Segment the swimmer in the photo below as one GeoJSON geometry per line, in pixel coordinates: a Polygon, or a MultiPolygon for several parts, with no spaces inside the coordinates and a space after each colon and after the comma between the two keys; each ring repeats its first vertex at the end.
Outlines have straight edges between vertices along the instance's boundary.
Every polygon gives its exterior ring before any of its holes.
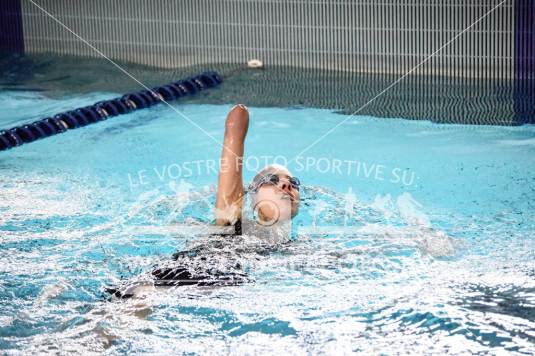
{"type": "MultiPolygon", "coordinates": [[[[244,148],[249,122],[249,113],[244,105],[238,104],[231,109],[226,118],[215,208],[215,226],[234,226],[234,237],[242,236],[243,208],[246,192],[250,195],[251,206],[255,215],[253,222],[269,230],[276,231],[277,227],[286,226],[298,213],[300,202],[300,182],[287,168],[279,165],[271,165],[258,172],[246,190],[243,184],[243,162],[244,148]]],[[[172,287],[193,285],[204,287],[241,285],[250,281],[235,253],[230,253],[225,247],[238,240],[221,239],[227,237],[219,235],[208,245],[203,245],[175,253],[171,261],[152,270],[150,286],[172,287]]],[[[108,293],[119,298],[129,298],[137,295],[147,287],[146,283],[139,283],[120,288],[106,288],[108,293]]]]}
{"type": "MultiPolygon", "coordinates": [[[[224,138],[219,175],[215,212],[216,225],[221,226],[235,225],[236,234],[241,235],[243,203],[246,192],[243,183],[243,162],[245,139],[247,134],[249,122],[249,113],[245,105],[239,104],[231,109],[226,118],[224,138]]],[[[299,189],[300,183],[298,179],[292,176],[286,167],[278,165],[270,165],[257,173],[247,191],[251,196],[251,202],[256,222],[265,226],[279,225],[289,221],[297,215],[299,209],[300,199],[299,189]]]]}

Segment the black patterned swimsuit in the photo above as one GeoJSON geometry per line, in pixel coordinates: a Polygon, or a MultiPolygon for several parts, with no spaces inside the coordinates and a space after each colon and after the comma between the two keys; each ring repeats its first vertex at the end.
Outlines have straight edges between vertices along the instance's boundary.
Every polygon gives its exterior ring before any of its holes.
{"type": "MultiPolygon", "coordinates": [[[[154,279],[154,286],[227,286],[240,285],[250,281],[239,262],[233,260],[231,255],[225,263],[224,270],[219,268],[221,260],[221,253],[217,252],[218,248],[223,248],[216,243],[209,245],[210,249],[204,249],[202,245],[189,250],[180,251],[173,254],[173,258],[174,262],[169,266],[154,269],[151,274],[154,279]],[[211,251],[206,254],[207,250],[211,251]]],[[[108,288],[106,291],[116,297],[123,298],[128,298],[133,296],[133,294],[123,292],[120,288],[108,288]]],[[[230,238],[242,235],[242,225],[240,219],[235,224],[235,233],[231,235],[224,235],[225,238],[230,238]]]]}
{"type": "MultiPolygon", "coordinates": [[[[228,285],[238,285],[247,282],[246,274],[242,272],[237,272],[242,269],[240,264],[236,263],[229,267],[230,270],[221,271],[216,268],[210,268],[211,263],[211,258],[210,254],[204,254],[202,247],[192,249],[173,253],[173,260],[178,262],[171,267],[159,268],[152,271],[155,280],[155,285],[160,286],[175,286],[192,285],[205,286],[228,285]],[[197,266],[201,265],[202,269],[192,271],[190,263],[194,258],[197,262],[197,266]]],[[[234,236],[241,236],[242,233],[241,220],[238,220],[235,225],[235,233],[232,235],[225,235],[225,237],[230,238],[234,236]]],[[[210,246],[213,248],[218,246],[210,246]]]]}

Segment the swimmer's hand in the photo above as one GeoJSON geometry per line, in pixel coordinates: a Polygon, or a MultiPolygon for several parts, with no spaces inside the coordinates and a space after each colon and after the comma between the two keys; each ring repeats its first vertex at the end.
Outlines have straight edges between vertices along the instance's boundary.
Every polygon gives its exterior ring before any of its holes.
{"type": "MultiPolygon", "coordinates": [[[[239,104],[234,106],[228,114],[225,124],[225,143],[231,146],[237,141],[244,141],[247,134],[249,123],[249,114],[247,109],[244,104],[239,104]],[[227,140],[230,139],[230,142],[227,140]]],[[[239,155],[239,152],[233,152],[235,153],[239,155]]],[[[228,147],[232,149],[233,147],[228,147]]]]}

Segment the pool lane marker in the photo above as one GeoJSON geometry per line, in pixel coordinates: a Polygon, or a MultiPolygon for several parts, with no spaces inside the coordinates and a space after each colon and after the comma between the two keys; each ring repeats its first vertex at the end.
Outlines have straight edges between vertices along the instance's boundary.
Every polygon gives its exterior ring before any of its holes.
{"type": "Polygon", "coordinates": [[[220,84],[224,80],[217,72],[207,71],[195,76],[150,89],[128,94],[118,98],[98,102],[92,105],[65,112],[33,122],[29,124],[16,127],[6,130],[0,131],[0,151],[2,151],[70,130],[82,127],[99,122],[111,117],[129,113],[133,111],[150,107],[159,103],[178,99],[182,97],[195,94],[200,91],[214,87],[220,84]]]}

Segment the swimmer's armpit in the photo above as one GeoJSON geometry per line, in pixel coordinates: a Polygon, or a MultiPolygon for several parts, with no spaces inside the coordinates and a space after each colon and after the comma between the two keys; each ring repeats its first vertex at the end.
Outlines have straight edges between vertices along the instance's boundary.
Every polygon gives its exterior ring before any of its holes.
{"type": "Polygon", "coordinates": [[[241,211],[243,203],[242,204],[243,197],[240,197],[237,202],[233,202],[229,204],[225,204],[223,209],[216,208],[214,212],[216,221],[216,225],[220,226],[233,225],[238,221],[241,215],[241,211]]]}

